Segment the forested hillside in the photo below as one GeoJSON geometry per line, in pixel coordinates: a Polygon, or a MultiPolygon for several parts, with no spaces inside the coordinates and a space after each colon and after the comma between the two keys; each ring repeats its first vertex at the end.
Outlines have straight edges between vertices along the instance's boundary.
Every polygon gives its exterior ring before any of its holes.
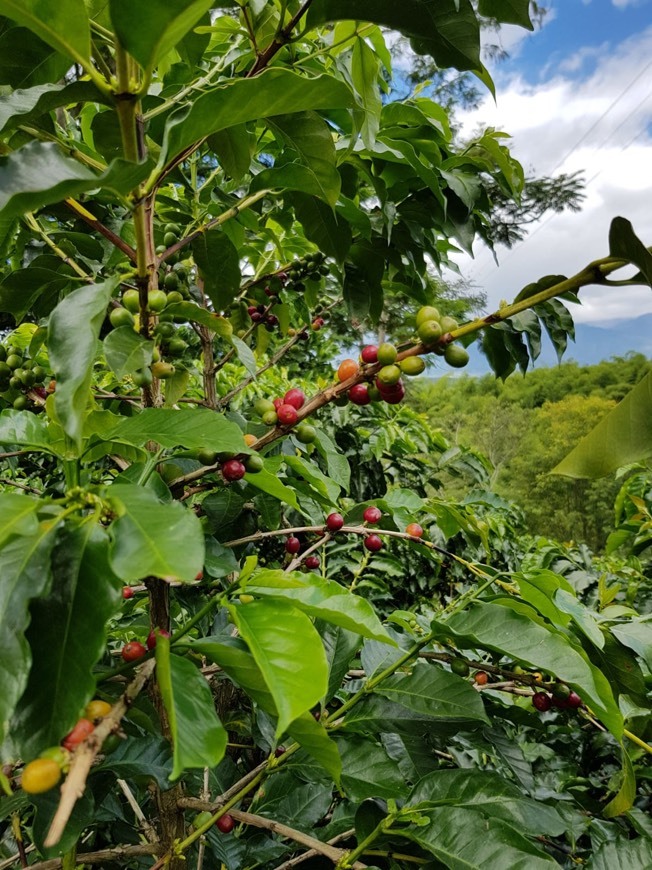
{"type": "Polygon", "coordinates": [[[496,492],[518,502],[524,510],[530,530],[562,540],[581,540],[597,550],[603,546],[613,521],[613,504],[620,482],[612,478],[595,480],[571,480],[548,473],[572,448],[650,369],[650,361],[642,354],[630,353],[593,366],[580,367],[575,361],[531,371],[524,378],[514,374],[504,383],[489,374],[481,378],[445,376],[435,381],[425,381],[413,390],[411,400],[417,410],[426,413],[432,424],[442,430],[454,443],[475,448],[486,454],[494,469],[491,482],[496,492]]]}

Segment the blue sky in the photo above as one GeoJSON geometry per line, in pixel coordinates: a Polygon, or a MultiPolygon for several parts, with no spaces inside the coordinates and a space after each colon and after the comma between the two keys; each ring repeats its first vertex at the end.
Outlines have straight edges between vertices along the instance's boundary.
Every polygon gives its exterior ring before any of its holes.
{"type": "MultiPolygon", "coordinates": [[[[510,148],[529,174],[540,175],[582,171],[586,180],[586,199],[582,212],[551,216],[533,226],[528,237],[511,251],[498,249],[499,265],[481,244],[476,247],[474,260],[462,254],[456,258],[462,273],[487,293],[489,310],[497,307],[501,299],[511,300],[523,286],[549,273],[573,275],[592,260],[607,255],[609,224],[617,214],[629,219],[646,246],[652,244],[652,0],[542,0],[551,11],[541,29],[531,34],[513,26],[504,27],[500,38],[511,57],[503,63],[487,63],[496,83],[497,100],[487,95],[478,110],[461,115],[464,135],[472,136],[480,127],[492,127],[511,134],[510,148]]],[[[616,288],[589,288],[582,293],[583,305],[572,310],[576,321],[602,325],[652,312],[651,288],[620,287],[616,288]]]]}

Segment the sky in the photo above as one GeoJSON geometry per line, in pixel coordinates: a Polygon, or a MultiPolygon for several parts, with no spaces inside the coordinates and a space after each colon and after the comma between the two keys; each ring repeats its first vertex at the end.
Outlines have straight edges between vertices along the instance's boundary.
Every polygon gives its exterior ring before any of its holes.
{"type": "MultiPolygon", "coordinates": [[[[510,301],[523,286],[547,274],[574,274],[593,259],[608,255],[608,233],[611,220],[618,215],[627,218],[646,245],[652,244],[652,0],[542,0],[549,11],[542,28],[531,34],[516,27],[504,27],[501,38],[511,57],[499,64],[486,62],[496,83],[497,101],[488,93],[478,110],[462,114],[463,135],[486,125],[511,134],[510,148],[528,174],[545,175],[584,170],[586,199],[580,212],[548,216],[531,228],[528,238],[510,250],[498,247],[498,267],[488,249],[477,242],[474,260],[462,254],[455,258],[463,275],[486,292],[490,311],[503,299],[510,301]]],[[[643,287],[589,288],[582,291],[582,306],[571,306],[575,322],[602,325],[652,312],[652,289],[643,287]]]]}

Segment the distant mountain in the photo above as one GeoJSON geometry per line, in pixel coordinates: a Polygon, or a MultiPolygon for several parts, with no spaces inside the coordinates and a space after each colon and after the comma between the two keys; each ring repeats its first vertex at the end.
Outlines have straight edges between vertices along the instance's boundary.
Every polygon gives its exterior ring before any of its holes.
{"type": "MultiPolygon", "coordinates": [[[[599,325],[576,324],[576,342],[569,341],[568,347],[563,357],[564,361],[574,360],[581,365],[591,365],[615,356],[623,356],[630,351],[640,352],[652,358],[652,313],[631,319],[619,320],[599,325]]],[[[482,375],[490,371],[487,360],[475,345],[469,348],[471,359],[464,372],[473,375],[482,375]]],[[[545,334],[542,341],[542,352],[535,364],[536,368],[557,365],[556,352],[545,334]]],[[[450,374],[450,369],[446,369],[446,374],[450,374]]]]}

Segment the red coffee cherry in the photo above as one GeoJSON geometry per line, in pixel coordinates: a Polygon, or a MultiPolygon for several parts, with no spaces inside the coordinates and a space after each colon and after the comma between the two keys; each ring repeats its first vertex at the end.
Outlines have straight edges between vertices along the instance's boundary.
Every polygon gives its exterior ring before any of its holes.
{"type": "Polygon", "coordinates": [[[277,410],[278,422],[289,427],[297,423],[298,416],[296,407],[290,404],[281,404],[277,410]]]}
{"type": "Polygon", "coordinates": [[[80,718],[73,728],[63,739],[61,743],[64,748],[70,751],[74,750],[75,747],[82,742],[94,731],[95,727],[93,723],[88,718],[80,718]]]}
{"type": "Polygon", "coordinates": [[[217,820],[215,824],[219,831],[223,833],[230,833],[234,829],[235,825],[235,820],[230,814],[226,813],[217,820]]]}
{"type": "Polygon", "coordinates": [[[381,539],[378,535],[372,534],[366,537],[364,541],[364,545],[367,550],[371,552],[375,552],[380,550],[384,544],[381,539]]]}
{"type": "Polygon", "coordinates": [[[486,685],[489,679],[487,673],[482,671],[478,671],[474,676],[474,680],[477,685],[486,685]]]}
{"type": "Polygon", "coordinates": [[[170,633],[168,631],[161,629],[153,629],[149,634],[146,641],[146,645],[148,650],[153,650],[156,646],[157,636],[162,636],[168,638],[170,637],[170,633]]]}
{"type": "Polygon", "coordinates": [[[143,657],[147,651],[146,647],[141,643],[137,641],[130,641],[121,649],[121,656],[125,662],[133,662],[143,657]]]}
{"type": "Polygon", "coordinates": [[[411,523],[406,526],[406,533],[412,537],[419,538],[423,536],[424,532],[423,528],[417,523],[411,523]]]}
{"type": "Polygon", "coordinates": [[[375,506],[370,506],[365,509],[363,513],[363,518],[365,522],[372,524],[378,523],[382,516],[382,511],[375,506]]]}
{"type": "Polygon", "coordinates": [[[365,384],[355,384],[348,392],[348,399],[354,404],[361,406],[367,405],[371,402],[371,398],[369,394],[368,386],[365,384]]]}
{"type": "Polygon", "coordinates": [[[292,388],[286,392],[283,398],[283,404],[291,405],[297,410],[301,409],[305,403],[306,397],[303,391],[297,388],[292,388]]]}
{"type": "Polygon", "coordinates": [[[536,709],[541,712],[546,712],[551,708],[552,704],[551,696],[544,692],[537,692],[532,697],[532,703],[535,708],[536,709]]]}
{"type": "Polygon", "coordinates": [[[294,536],[287,537],[285,544],[285,549],[287,553],[294,555],[299,553],[301,548],[301,543],[300,539],[294,536]]]}
{"type": "Polygon", "coordinates": [[[123,599],[129,599],[133,597],[135,593],[134,592],[133,588],[129,586],[125,586],[122,591],[122,595],[123,599]]]}
{"type": "Polygon", "coordinates": [[[316,556],[310,556],[305,559],[304,564],[309,570],[313,570],[318,568],[320,564],[320,559],[316,556]]]}
{"type": "Polygon", "coordinates": [[[236,459],[232,459],[225,462],[221,467],[222,474],[225,480],[231,482],[242,479],[246,473],[246,469],[243,463],[236,459]]]}
{"type": "Polygon", "coordinates": [[[372,364],[378,362],[378,347],[375,345],[369,345],[364,347],[361,353],[361,357],[362,361],[366,364],[372,364]]]}
{"type": "Polygon", "coordinates": [[[571,692],[566,700],[566,703],[569,708],[575,709],[581,707],[583,703],[579,695],[572,691],[571,692]]]}
{"type": "Polygon", "coordinates": [[[326,526],[328,530],[334,532],[338,531],[342,528],[344,524],[344,520],[340,513],[331,513],[326,519],[326,526]]]}

